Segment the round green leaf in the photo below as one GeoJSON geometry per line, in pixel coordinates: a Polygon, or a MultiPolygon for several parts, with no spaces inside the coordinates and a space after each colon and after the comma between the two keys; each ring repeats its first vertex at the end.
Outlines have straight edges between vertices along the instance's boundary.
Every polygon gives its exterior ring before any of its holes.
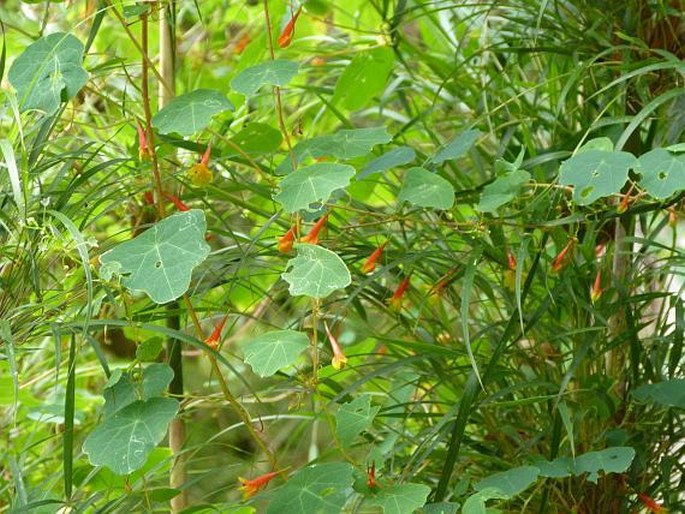
{"type": "Polygon", "coordinates": [[[671,379],[652,384],[645,384],[639,387],[632,392],[633,397],[640,401],[649,401],[665,407],[678,407],[685,410],[685,379],[671,379]]]}
{"type": "Polygon", "coordinates": [[[257,92],[260,88],[266,85],[275,86],[285,86],[293,79],[298,72],[299,65],[295,62],[284,60],[273,60],[264,62],[248,68],[239,73],[231,82],[231,88],[240,93],[246,96],[251,96],[257,92]]]}
{"type": "Polygon", "coordinates": [[[347,287],[351,282],[351,275],[346,265],[336,253],[316,245],[306,244],[297,244],[298,255],[289,261],[286,270],[282,275],[283,279],[289,284],[289,291],[291,295],[296,296],[304,295],[315,298],[323,298],[335,291],[347,287]]]}
{"type": "Polygon", "coordinates": [[[131,473],[144,465],[149,454],[164,437],[169,423],[175,417],[178,407],[178,401],[167,398],[153,398],[146,401],[138,400],[121,409],[111,416],[105,419],[86,439],[83,445],[83,451],[87,454],[92,465],[98,466],[103,465],[120,475],[131,473]]]}
{"type": "Polygon", "coordinates": [[[21,110],[38,109],[50,115],[57,110],[63,98],[67,100],[73,98],[86,83],[88,79],[88,74],[82,65],[84,48],[83,44],[73,35],[64,33],[54,33],[39,39],[28,47],[13,63],[9,70],[8,79],[18,92],[21,110]]]}
{"type": "Polygon", "coordinates": [[[346,463],[328,463],[309,466],[301,470],[291,478],[275,492],[267,509],[267,514],[282,514],[287,513],[310,514],[333,513],[341,512],[347,500],[350,488],[353,482],[353,467],[346,463]]]}
{"type": "Polygon", "coordinates": [[[401,190],[398,199],[399,202],[407,201],[417,206],[438,209],[448,209],[452,207],[454,203],[454,188],[448,181],[436,174],[431,172],[424,168],[420,167],[415,167],[408,170],[401,190]]]}
{"type": "Polygon", "coordinates": [[[559,179],[561,184],[573,186],[573,199],[580,205],[588,205],[600,198],[618,193],[625,183],[628,177],[629,170],[637,166],[637,159],[630,153],[619,151],[606,151],[593,149],[578,153],[566,161],[561,165],[559,179]]]}
{"type": "Polygon", "coordinates": [[[305,333],[290,330],[268,332],[259,336],[244,345],[245,362],[250,365],[255,373],[262,377],[269,377],[278,371],[295,363],[301,354],[309,345],[309,339],[305,333]]]}
{"type": "Polygon", "coordinates": [[[199,89],[175,98],[152,118],[152,125],[164,134],[175,133],[185,136],[190,136],[202,130],[208,126],[213,116],[224,111],[233,110],[234,107],[220,91],[206,89],[199,89]]]}
{"type": "Polygon", "coordinates": [[[351,402],[342,405],[336,414],[336,431],[342,445],[346,447],[351,445],[355,438],[371,426],[374,419],[380,408],[379,406],[371,407],[371,400],[370,396],[365,394],[360,396],[351,402]]]}
{"type": "Polygon", "coordinates": [[[329,198],[333,191],[346,187],[355,173],[353,166],[331,163],[317,163],[310,166],[301,168],[284,178],[280,184],[281,192],[274,196],[274,199],[280,203],[289,214],[301,210],[315,211],[309,205],[316,203],[325,203],[329,198]]]}
{"type": "Polygon", "coordinates": [[[642,176],[640,183],[647,191],[649,194],[658,199],[664,199],[685,188],[685,153],[674,153],[662,148],[658,148],[644,154],[638,159],[639,165],[637,170],[642,176]]]}
{"type": "Polygon", "coordinates": [[[575,474],[579,475],[584,473],[588,473],[588,480],[594,483],[598,480],[600,470],[606,474],[611,473],[623,473],[629,468],[635,456],[635,450],[630,447],[612,447],[599,451],[586,453],[577,457],[575,463],[575,474]]]}
{"type": "Polygon", "coordinates": [[[144,291],[155,303],[162,304],[173,300],[184,294],[189,288],[193,268],[203,262],[209,254],[210,248],[204,238],[206,227],[205,214],[199,210],[192,210],[172,215],[159,222],[134,239],[124,242],[100,256],[102,279],[109,280],[114,274],[122,276],[122,284],[133,291],[144,291]]]}
{"type": "Polygon", "coordinates": [[[173,370],[165,363],[153,363],[144,368],[142,372],[142,385],[135,382],[130,372],[124,372],[120,369],[115,369],[108,381],[103,394],[105,400],[104,415],[108,417],[137,400],[147,400],[162,394],[173,378],[173,370]]]}
{"type": "Polygon", "coordinates": [[[408,483],[406,484],[398,484],[387,487],[380,488],[374,496],[368,498],[366,503],[370,505],[378,506],[382,507],[384,514],[413,514],[416,510],[424,505],[431,490],[428,486],[420,484],[408,483]]]}

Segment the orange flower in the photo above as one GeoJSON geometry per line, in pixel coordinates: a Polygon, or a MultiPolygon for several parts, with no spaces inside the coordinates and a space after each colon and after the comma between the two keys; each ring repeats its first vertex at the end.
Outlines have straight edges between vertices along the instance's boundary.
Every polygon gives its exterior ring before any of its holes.
{"type": "Polygon", "coordinates": [[[210,336],[204,340],[206,345],[213,349],[217,349],[219,345],[221,337],[221,333],[223,329],[228,317],[228,312],[223,318],[216,326],[214,330],[210,336]]]}
{"type": "Polygon", "coordinates": [[[566,245],[559,253],[554,260],[552,264],[552,268],[553,272],[558,272],[566,266],[570,260],[569,252],[571,252],[575,244],[575,239],[571,239],[566,245]]]}
{"type": "Polygon", "coordinates": [[[328,215],[327,213],[316,223],[308,234],[301,239],[302,242],[312,244],[318,244],[319,240],[319,233],[327,221],[328,215]]]}
{"type": "Polygon", "coordinates": [[[152,157],[152,153],[150,148],[148,144],[146,133],[141,124],[137,121],[137,128],[139,144],[139,160],[147,160],[152,157]]]}
{"type": "Polygon", "coordinates": [[[652,498],[644,493],[639,493],[638,497],[640,500],[651,513],[656,514],[662,514],[667,512],[667,509],[666,509],[652,498]]]}
{"type": "Polygon", "coordinates": [[[384,249],[388,242],[386,242],[376,248],[372,253],[367,260],[363,265],[361,269],[362,273],[368,274],[373,272],[376,267],[376,263],[381,256],[384,249]]]}
{"type": "Polygon", "coordinates": [[[598,270],[592,287],[590,291],[590,297],[593,304],[602,296],[601,277],[601,270],[598,270]]]}
{"type": "Polygon", "coordinates": [[[509,270],[511,270],[515,271],[517,266],[517,262],[515,256],[510,250],[507,255],[508,265],[509,270]]]}
{"type": "Polygon", "coordinates": [[[293,225],[278,241],[278,250],[282,253],[288,253],[292,250],[294,241],[295,233],[295,228],[293,225]]]}
{"type": "Polygon", "coordinates": [[[188,172],[188,177],[194,185],[200,187],[205,186],[211,183],[213,179],[213,175],[211,170],[209,167],[209,163],[211,152],[211,144],[208,145],[199,163],[192,165],[188,172]]]}
{"type": "Polygon", "coordinates": [[[251,39],[250,34],[246,32],[237,42],[234,48],[234,52],[237,56],[238,55],[242,54],[249,43],[250,43],[251,39]]]}
{"type": "Polygon", "coordinates": [[[166,192],[163,193],[163,194],[165,198],[172,202],[177,209],[178,210],[182,212],[188,211],[189,207],[176,196],[170,193],[166,192]]]}
{"type": "Polygon", "coordinates": [[[243,499],[247,499],[253,496],[263,488],[274,478],[279,474],[286,470],[281,470],[267,473],[250,480],[240,477],[239,478],[241,485],[239,488],[243,494],[243,499]]]}
{"type": "Polygon", "coordinates": [[[372,490],[375,490],[378,486],[375,475],[375,461],[372,461],[372,462],[371,466],[367,468],[367,487],[372,490]]]}
{"type": "Polygon", "coordinates": [[[277,41],[280,48],[287,48],[291,44],[294,33],[295,24],[302,10],[302,6],[301,5],[295,13],[291,12],[291,18],[282,31],[277,41]]]}
{"type": "Polygon", "coordinates": [[[389,302],[391,308],[398,311],[401,310],[402,304],[402,299],[410,283],[410,276],[406,276],[401,282],[395,291],[389,302]]]}
{"type": "Polygon", "coordinates": [[[331,363],[334,369],[339,370],[345,367],[347,363],[347,359],[342,350],[339,344],[335,338],[332,334],[326,322],[324,322],[324,326],[328,336],[334,355],[331,363]]]}

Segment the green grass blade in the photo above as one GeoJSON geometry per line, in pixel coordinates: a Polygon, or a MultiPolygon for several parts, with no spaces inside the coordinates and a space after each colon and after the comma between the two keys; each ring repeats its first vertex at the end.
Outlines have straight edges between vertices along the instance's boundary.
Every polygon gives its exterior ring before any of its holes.
{"type": "Polygon", "coordinates": [[[462,289],[460,312],[464,340],[468,356],[476,377],[480,385],[484,389],[483,383],[480,376],[476,360],[471,347],[469,331],[469,321],[470,317],[469,312],[471,293],[472,293],[476,270],[482,253],[482,247],[478,246],[474,250],[470,256],[469,261],[465,270],[462,289]]]}
{"type": "Polygon", "coordinates": [[[63,449],[64,480],[65,494],[67,501],[71,499],[73,481],[73,448],[74,426],[76,366],[75,362],[76,356],[76,336],[72,333],[70,344],[67,385],[65,393],[64,416],[63,449]]]}

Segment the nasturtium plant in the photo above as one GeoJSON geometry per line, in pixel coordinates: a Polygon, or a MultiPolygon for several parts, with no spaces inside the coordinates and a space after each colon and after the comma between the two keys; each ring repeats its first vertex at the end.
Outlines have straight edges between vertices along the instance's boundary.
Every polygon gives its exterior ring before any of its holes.
{"type": "Polygon", "coordinates": [[[351,445],[360,434],[371,426],[376,415],[381,407],[371,405],[371,399],[369,395],[362,395],[352,401],[341,405],[336,415],[336,431],[342,445],[346,447],[351,445]]]}
{"type": "Polygon", "coordinates": [[[580,152],[562,163],[559,173],[559,179],[561,184],[573,187],[573,200],[580,205],[589,205],[597,200],[620,192],[627,180],[629,171],[639,165],[637,160],[631,153],[620,151],[609,151],[594,149],[580,152]]]}
{"type": "Polygon", "coordinates": [[[279,185],[281,191],[273,197],[282,205],[286,212],[292,213],[302,210],[313,212],[319,210],[313,205],[326,203],[333,192],[346,187],[356,172],[352,166],[332,163],[316,163],[296,170],[282,179],[279,185]]]}
{"type": "Polygon", "coordinates": [[[289,284],[289,291],[291,295],[296,296],[304,295],[313,298],[321,299],[338,290],[343,289],[351,283],[351,275],[344,261],[334,252],[317,245],[309,244],[296,244],[297,256],[288,261],[286,272],[282,274],[283,279],[289,284]]]}
{"type": "Polygon", "coordinates": [[[365,504],[382,507],[384,514],[412,514],[425,504],[428,496],[431,490],[428,486],[421,484],[407,483],[383,487],[379,487],[377,493],[366,499],[365,504]]]}
{"type": "Polygon", "coordinates": [[[454,204],[455,198],[453,186],[447,180],[435,173],[421,167],[414,167],[407,170],[398,198],[399,203],[406,201],[416,206],[437,209],[450,209],[454,204]]]}
{"type": "Polygon", "coordinates": [[[243,344],[243,351],[245,355],[245,362],[250,365],[255,373],[262,377],[272,376],[277,372],[294,364],[309,345],[309,338],[305,333],[292,330],[279,330],[265,333],[243,344]]]}
{"type": "MultiPolygon", "coordinates": [[[[368,155],[376,145],[389,143],[392,139],[386,127],[373,127],[369,128],[349,129],[340,130],[333,134],[321,136],[305,140],[297,144],[293,150],[295,160],[299,165],[309,159],[332,158],[343,160],[368,155]]],[[[285,158],[276,170],[280,173],[287,173],[292,171],[292,158],[285,158]]]]}
{"type": "Polygon", "coordinates": [[[248,97],[253,95],[264,86],[286,86],[297,75],[299,67],[298,63],[286,60],[276,60],[263,62],[250,67],[240,72],[231,82],[231,88],[236,91],[248,97]]]}
{"type": "Polygon", "coordinates": [[[675,407],[685,409],[685,379],[672,379],[650,384],[645,384],[635,389],[632,394],[635,399],[644,402],[651,402],[658,405],[666,407],[675,407]]]}
{"type": "Polygon", "coordinates": [[[104,465],[116,473],[121,475],[130,473],[142,467],[151,451],[161,442],[165,435],[169,424],[176,414],[178,409],[178,401],[174,399],[155,397],[147,400],[136,400],[117,411],[106,419],[90,433],[83,445],[83,451],[88,455],[90,462],[94,465],[104,465]]]}
{"type": "Polygon", "coordinates": [[[198,89],[175,98],[152,118],[152,124],[159,132],[165,134],[176,133],[182,136],[191,136],[206,128],[210,124],[212,117],[220,113],[234,109],[233,105],[229,102],[225,95],[219,91],[206,89],[198,89]]]}
{"type": "Polygon", "coordinates": [[[672,2],[614,2],[510,0],[493,18],[485,2],[326,0],[123,2],[13,0],[0,5],[0,435],[0,510],[12,512],[83,512],[451,514],[678,511],[685,453],[682,272],[685,219],[685,140],[682,36],[672,2]]]}
{"type": "Polygon", "coordinates": [[[481,491],[491,488],[497,488],[508,497],[512,497],[522,492],[536,482],[540,471],[536,466],[520,466],[509,470],[491,475],[475,484],[476,491],[481,491]]]}
{"type": "Polygon", "coordinates": [[[89,76],[83,66],[84,45],[72,34],[57,32],[40,38],[29,46],[10,66],[8,79],[17,91],[21,110],[38,109],[49,115],[55,112],[62,101],[72,99],[88,81],[89,76]]]}
{"type": "Polygon", "coordinates": [[[657,199],[664,199],[668,198],[679,191],[685,190],[685,153],[676,153],[663,148],[656,148],[644,154],[639,157],[637,171],[641,174],[640,185],[652,196],[657,199]]]}
{"type": "Polygon", "coordinates": [[[326,463],[310,465],[300,470],[275,492],[267,509],[267,514],[279,514],[285,512],[296,512],[302,514],[318,514],[330,512],[340,512],[347,501],[353,482],[353,467],[346,463],[326,463]]]}
{"type": "Polygon", "coordinates": [[[115,275],[121,276],[122,284],[133,291],[144,291],[156,303],[162,304],[179,298],[188,290],[193,269],[205,260],[211,248],[205,241],[206,223],[204,213],[198,209],[174,214],[157,223],[135,238],[120,244],[100,256],[101,275],[104,280],[109,280],[115,275]]]}

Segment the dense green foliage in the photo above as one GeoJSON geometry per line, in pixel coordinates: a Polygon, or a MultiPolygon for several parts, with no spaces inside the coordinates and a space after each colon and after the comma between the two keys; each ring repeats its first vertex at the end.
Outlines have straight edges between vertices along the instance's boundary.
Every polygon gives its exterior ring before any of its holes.
{"type": "Polygon", "coordinates": [[[683,203],[685,199],[685,6],[682,1],[517,0],[457,2],[438,0],[225,0],[138,2],[111,0],[48,2],[8,0],[0,5],[3,32],[0,75],[0,512],[454,513],[459,512],[619,513],[685,509],[685,408],[683,203]]]}

